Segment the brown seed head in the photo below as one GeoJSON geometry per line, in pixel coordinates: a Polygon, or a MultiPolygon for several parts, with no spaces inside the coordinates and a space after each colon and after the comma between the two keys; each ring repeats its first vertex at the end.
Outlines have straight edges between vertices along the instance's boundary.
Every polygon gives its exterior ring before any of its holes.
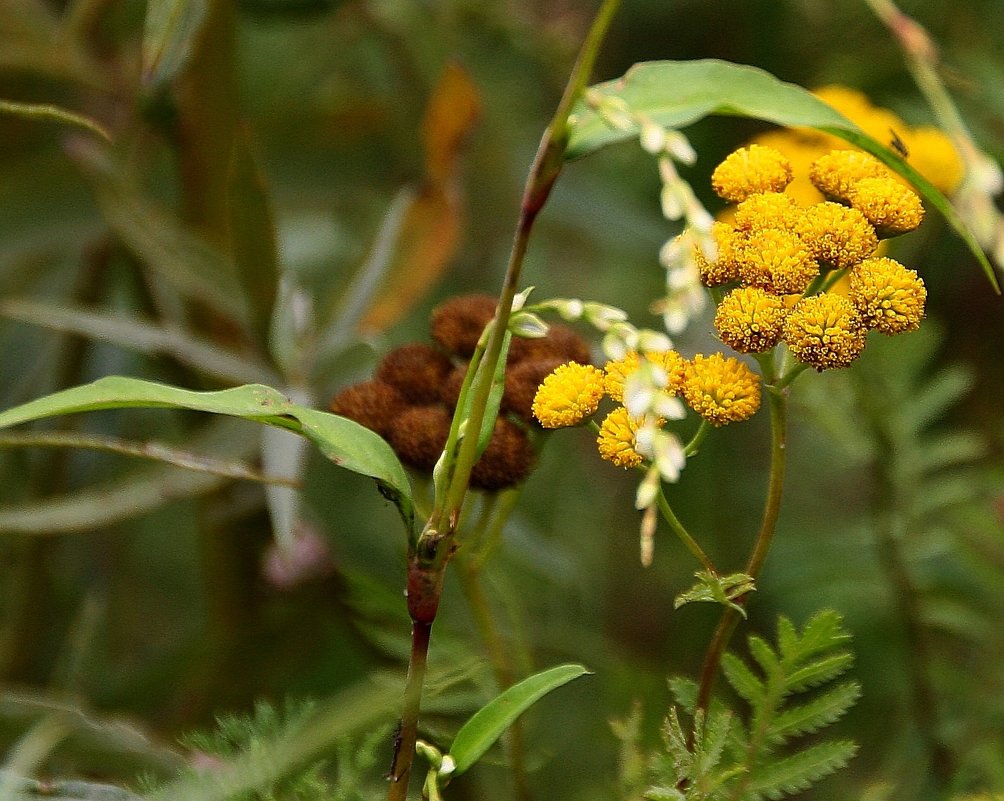
{"type": "Polygon", "coordinates": [[[423,472],[431,472],[437,461],[446,443],[451,423],[450,415],[442,405],[411,406],[399,414],[390,429],[388,440],[401,461],[423,472]]]}
{"type": "Polygon", "coordinates": [[[418,343],[412,343],[394,349],[386,354],[377,367],[375,378],[393,386],[408,400],[414,404],[424,404],[433,402],[438,399],[442,383],[454,366],[447,356],[429,345],[418,343]]]}
{"type": "Polygon", "coordinates": [[[533,466],[534,460],[534,452],[525,431],[510,421],[500,417],[496,421],[492,435],[487,447],[479,461],[475,464],[471,474],[471,484],[472,488],[495,491],[513,486],[526,478],[533,466]]]}
{"type": "Polygon", "coordinates": [[[431,334],[433,339],[449,352],[468,359],[473,353],[484,328],[493,318],[497,303],[496,298],[486,294],[468,294],[449,299],[435,308],[431,316],[431,334]]]}
{"type": "Polygon", "coordinates": [[[556,324],[550,326],[547,336],[540,338],[528,338],[514,337],[511,341],[508,359],[510,365],[525,361],[553,358],[558,358],[563,362],[572,361],[587,365],[592,361],[588,344],[579,334],[567,326],[556,324]]]}
{"type": "Polygon", "coordinates": [[[406,401],[402,394],[392,386],[380,381],[372,380],[344,388],[331,402],[329,407],[333,413],[346,417],[386,437],[393,423],[406,405],[406,401]]]}
{"type": "Polygon", "coordinates": [[[566,360],[558,357],[547,357],[526,360],[509,365],[505,373],[505,386],[501,408],[518,416],[528,422],[539,425],[532,413],[532,403],[539,386],[550,373],[566,360]]]}

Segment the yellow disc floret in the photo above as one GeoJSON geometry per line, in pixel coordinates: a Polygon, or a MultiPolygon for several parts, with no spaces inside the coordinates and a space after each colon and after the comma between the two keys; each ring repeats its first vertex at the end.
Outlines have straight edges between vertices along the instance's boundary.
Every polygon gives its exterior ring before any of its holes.
{"type": "Polygon", "coordinates": [[[532,405],[533,414],[544,428],[557,428],[575,425],[594,414],[603,396],[604,386],[604,372],[593,366],[569,362],[558,367],[546,377],[538,389],[532,405]]]}
{"type": "Polygon", "coordinates": [[[695,245],[695,258],[700,274],[702,284],[709,287],[721,285],[737,279],[738,269],[735,258],[735,249],[736,233],[732,226],[720,221],[714,221],[712,228],[712,236],[716,245],[717,253],[714,261],[708,261],[699,245],[695,245]]]}
{"type": "Polygon", "coordinates": [[[890,258],[871,258],[860,263],[849,274],[849,297],[861,314],[867,326],[884,334],[891,335],[917,329],[924,316],[926,289],[923,281],[916,272],[890,258]]]}
{"type": "Polygon", "coordinates": [[[744,283],[762,288],[778,294],[802,293],[820,270],[809,250],[798,235],[790,231],[774,228],[765,228],[752,231],[736,249],[740,277],[744,283]]]}
{"type": "Polygon", "coordinates": [[[876,177],[859,180],[848,192],[847,199],[853,208],[858,209],[875,229],[879,237],[889,237],[899,235],[913,230],[919,226],[924,216],[924,208],[916,193],[899,181],[891,177],[876,177]]]}
{"type": "Polygon", "coordinates": [[[755,353],[764,352],[774,347],[780,339],[786,312],[783,298],[756,287],[748,286],[735,289],[727,294],[717,308],[714,323],[722,341],[737,351],[744,353],[755,353]]]}
{"type": "Polygon", "coordinates": [[[878,239],[874,229],[859,210],[828,201],[806,208],[799,232],[808,249],[817,260],[837,269],[849,268],[871,255],[878,246],[878,239]]]}
{"type": "MultiPolygon", "coordinates": [[[[604,369],[604,391],[611,399],[623,404],[625,383],[628,377],[639,368],[642,358],[637,352],[631,351],[623,358],[606,362],[604,369]]],[[[667,373],[668,382],[664,389],[671,394],[679,392],[683,379],[685,360],[675,349],[662,352],[646,352],[643,358],[663,369],[667,373]]]]}
{"type": "Polygon", "coordinates": [[[778,151],[772,148],[754,144],[737,150],[727,157],[712,173],[712,187],[719,196],[728,201],[738,203],[755,194],[766,192],[780,192],[792,181],[792,169],[789,161],[778,151]]]}
{"type": "Polygon", "coordinates": [[[862,179],[871,178],[891,177],[891,173],[880,161],[870,154],[853,150],[834,150],[814,160],[810,168],[810,179],[815,187],[828,198],[839,201],[847,201],[850,190],[862,179]]]}
{"type": "Polygon", "coordinates": [[[608,414],[601,424],[597,440],[597,445],[600,456],[604,459],[622,468],[636,467],[642,463],[643,458],[635,449],[638,423],[633,419],[625,407],[620,406],[608,414]]]}
{"type": "Polygon", "coordinates": [[[733,223],[736,229],[743,231],[750,231],[765,228],[793,230],[797,227],[801,219],[801,209],[791,197],[784,193],[770,192],[750,196],[736,207],[733,223]]]}
{"type": "Polygon", "coordinates": [[[758,410],[761,397],[758,377],[747,365],[733,357],[727,357],[720,353],[715,353],[709,356],[698,354],[688,364],[682,393],[688,405],[703,418],[715,426],[719,426],[748,419],[758,410]]]}
{"type": "Polygon", "coordinates": [[[800,299],[786,319],[782,334],[783,340],[797,359],[819,370],[847,367],[858,357],[866,343],[867,330],[861,315],[849,299],[836,294],[826,293],[800,299]]]}

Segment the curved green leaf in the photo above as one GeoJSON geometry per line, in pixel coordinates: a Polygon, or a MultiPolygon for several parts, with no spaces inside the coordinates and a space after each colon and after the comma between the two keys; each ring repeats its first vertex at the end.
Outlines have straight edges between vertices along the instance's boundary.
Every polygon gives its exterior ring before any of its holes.
{"type": "Polygon", "coordinates": [[[147,84],[158,85],[170,82],[185,68],[193,52],[200,32],[207,16],[207,0],[150,0],[147,6],[142,51],[142,65],[144,80],[147,84]]]}
{"type": "MultiPolygon", "coordinates": [[[[596,85],[589,92],[623,100],[632,111],[668,128],[682,128],[712,114],[751,117],[786,126],[802,126],[858,130],[856,126],[838,112],[803,88],[783,81],[760,69],[713,59],[685,61],[658,61],[635,64],[622,78],[596,85]]],[[[638,127],[613,128],[605,122],[600,113],[583,99],[573,108],[566,158],[570,160],[582,157],[614,142],[626,140],[639,135],[638,127]]]]}
{"type": "Polygon", "coordinates": [[[99,123],[88,117],[51,104],[24,103],[6,100],[0,100],[0,114],[8,114],[24,118],[45,120],[79,127],[89,131],[99,136],[107,142],[113,142],[111,134],[99,123]]]}
{"type": "Polygon", "coordinates": [[[913,184],[917,191],[941,213],[976,257],[995,291],[1000,295],[1001,289],[993,268],[972,233],[946,198],[914,169],[886,147],[863,133],[855,124],[804,88],[783,81],[760,69],[713,59],[686,61],[658,61],[636,64],[621,78],[596,85],[586,92],[576,105],[570,118],[570,135],[565,157],[570,160],[585,156],[609,144],[639,136],[639,125],[625,119],[623,126],[614,127],[607,123],[600,111],[604,98],[626,104],[633,117],[647,119],[667,128],[682,128],[710,115],[725,115],[749,117],[787,126],[816,128],[841,138],[874,155],[913,184]]]}
{"type": "Polygon", "coordinates": [[[509,688],[472,716],[457,733],[451,748],[450,755],[456,764],[451,775],[460,775],[472,766],[521,714],[547,693],[591,671],[580,665],[568,664],[548,669],[527,678],[509,688]]]}
{"type": "Polygon", "coordinates": [[[292,430],[315,443],[325,456],[346,469],[374,478],[388,497],[396,504],[410,532],[413,524],[413,508],[407,475],[390,446],[377,434],[350,420],[295,404],[275,389],[264,385],[252,384],[216,392],[197,392],[149,381],[125,377],[107,377],[90,384],[63,390],[0,413],[0,428],[53,416],[103,409],[149,407],[188,409],[243,418],[292,430]]]}

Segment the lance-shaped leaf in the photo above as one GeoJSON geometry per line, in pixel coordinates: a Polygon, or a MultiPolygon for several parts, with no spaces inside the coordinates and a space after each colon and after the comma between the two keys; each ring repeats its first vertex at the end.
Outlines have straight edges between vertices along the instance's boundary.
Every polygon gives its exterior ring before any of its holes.
{"type": "Polygon", "coordinates": [[[53,416],[104,409],[146,407],[188,409],[243,418],[292,430],[313,441],[326,456],[340,466],[375,479],[386,496],[396,504],[410,532],[413,524],[413,508],[408,478],[392,449],[380,436],[351,420],[295,404],[275,389],[258,383],[216,392],[196,392],[154,382],[124,377],[107,377],[92,383],[55,393],[0,413],[0,428],[53,416]]]}
{"type": "Polygon", "coordinates": [[[667,128],[683,128],[709,115],[744,116],[790,127],[812,127],[837,136],[872,154],[910,181],[921,195],[942,213],[976,257],[997,293],[1001,290],[992,266],[970,230],[946,198],[899,156],[865,134],[852,122],[804,88],[780,80],[771,74],[757,68],[711,59],[687,61],[659,61],[636,64],[621,78],[599,84],[586,91],[573,110],[566,159],[580,158],[612,143],[636,137],[640,134],[639,120],[647,120],[667,128]],[[609,122],[612,113],[618,118],[616,126],[609,122]]]}
{"type": "Polygon", "coordinates": [[[193,52],[207,14],[207,0],[148,0],[142,47],[142,65],[144,81],[155,86],[169,82],[184,70],[193,52]]]}
{"type": "Polygon", "coordinates": [[[521,714],[546,694],[572,680],[590,672],[582,665],[568,664],[548,669],[527,678],[509,688],[472,716],[461,728],[456,735],[449,754],[455,765],[451,775],[459,775],[471,767],[521,714]]]}

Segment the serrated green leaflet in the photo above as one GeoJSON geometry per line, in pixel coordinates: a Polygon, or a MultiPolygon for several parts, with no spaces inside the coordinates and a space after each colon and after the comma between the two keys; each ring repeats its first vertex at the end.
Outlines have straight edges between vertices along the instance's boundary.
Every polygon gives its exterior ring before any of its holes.
{"type": "Polygon", "coordinates": [[[0,428],[54,416],[105,409],[147,407],[186,409],[238,417],[291,430],[314,442],[325,456],[340,466],[375,479],[389,498],[396,504],[410,533],[413,526],[413,509],[409,482],[402,466],[388,444],[375,433],[348,419],[295,404],[278,391],[265,385],[253,384],[215,392],[196,392],[154,382],[125,377],[107,377],[90,384],[63,390],[0,413],[0,428]]]}
{"type": "Polygon", "coordinates": [[[456,766],[451,775],[459,775],[471,767],[518,717],[544,695],[574,679],[591,672],[581,665],[569,664],[548,669],[529,677],[509,688],[472,716],[458,732],[451,747],[450,754],[456,766]]]}
{"type": "Polygon", "coordinates": [[[659,61],[636,64],[622,78],[597,85],[588,90],[573,109],[566,158],[570,160],[583,157],[609,144],[639,136],[639,128],[636,122],[615,127],[608,124],[598,109],[604,97],[624,101],[633,117],[641,117],[667,128],[683,128],[709,115],[744,116],[787,126],[816,128],[839,137],[872,154],[910,181],[919,193],[941,213],[978,260],[995,292],[1001,294],[1000,286],[992,266],[972,233],[946,198],[902,159],[887,148],[865,134],[852,122],[802,87],[781,81],[771,74],[757,68],[710,59],[689,61],[659,61]]]}

